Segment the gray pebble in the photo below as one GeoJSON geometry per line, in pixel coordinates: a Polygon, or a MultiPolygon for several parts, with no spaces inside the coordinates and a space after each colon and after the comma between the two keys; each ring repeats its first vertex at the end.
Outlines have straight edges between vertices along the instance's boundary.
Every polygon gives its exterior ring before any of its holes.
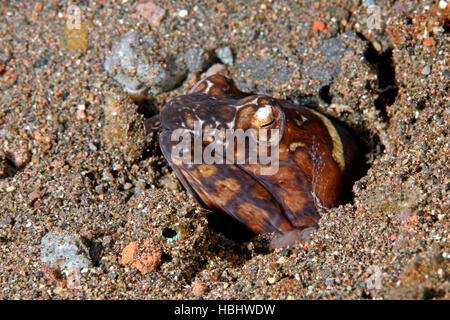
{"type": "Polygon", "coordinates": [[[90,141],[88,145],[90,150],[94,152],[97,151],[97,147],[91,142],[90,141]]]}
{"type": "Polygon", "coordinates": [[[227,46],[217,50],[217,56],[222,63],[230,66],[233,65],[234,60],[233,59],[233,54],[231,48],[228,46],[227,46]]]}
{"type": "Polygon", "coordinates": [[[375,6],[375,1],[373,0],[363,0],[362,2],[362,6],[367,7],[375,6]]]}
{"type": "Polygon", "coordinates": [[[177,61],[172,57],[155,57],[155,53],[150,51],[153,46],[154,40],[148,36],[143,36],[135,31],[129,31],[120,41],[113,46],[111,51],[107,53],[104,63],[104,68],[128,93],[137,95],[150,93],[154,95],[167,91],[175,87],[186,75],[186,71],[181,63],[177,61]],[[153,62],[157,60],[164,63],[153,62]]]}
{"type": "Polygon", "coordinates": [[[92,263],[89,257],[89,252],[82,242],[79,236],[65,232],[59,232],[55,231],[47,234],[41,239],[41,261],[51,268],[72,269],[80,269],[90,267],[92,263]]]}
{"type": "Polygon", "coordinates": [[[429,75],[431,70],[431,69],[430,65],[426,65],[422,70],[422,75],[429,75]]]}
{"type": "Polygon", "coordinates": [[[184,61],[185,59],[186,66],[191,73],[197,73],[201,72],[207,68],[210,61],[210,59],[209,55],[204,49],[200,48],[189,48],[191,49],[187,50],[184,56],[184,61]]]}

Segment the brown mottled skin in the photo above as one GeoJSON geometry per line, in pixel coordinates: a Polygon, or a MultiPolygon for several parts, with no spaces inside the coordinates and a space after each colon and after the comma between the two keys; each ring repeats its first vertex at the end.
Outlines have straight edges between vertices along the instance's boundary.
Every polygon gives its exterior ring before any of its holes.
{"type": "Polygon", "coordinates": [[[317,208],[322,207],[329,208],[338,205],[342,199],[343,189],[356,167],[357,147],[355,142],[348,132],[333,121],[313,110],[281,100],[262,95],[255,95],[239,91],[230,79],[220,75],[213,75],[198,82],[187,95],[178,96],[164,106],[160,114],[146,121],[147,132],[162,127],[159,139],[163,154],[190,195],[210,209],[223,212],[231,216],[256,233],[272,232],[276,234],[273,245],[277,247],[287,246],[297,241],[309,239],[311,231],[315,229],[320,216],[317,208]],[[279,170],[275,174],[267,175],[260,174],[262,164],[186,164],[181,161],[172,161],[171,155],[172,147],[179,142],[170,140],[171,133],[176,129],[182,128],[192,130],[194,120],[202,120],[203,127],[222,129],[242,129],[255,128],[255,116],[258,108],[270,106],[274,120],[270,123],[270,127],[279,129],[281,138],[279,142],[279,170]]]}

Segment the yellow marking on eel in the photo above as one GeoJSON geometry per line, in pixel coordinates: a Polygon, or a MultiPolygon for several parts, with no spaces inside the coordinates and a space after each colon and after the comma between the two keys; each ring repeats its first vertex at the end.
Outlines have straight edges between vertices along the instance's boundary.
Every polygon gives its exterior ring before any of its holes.
{"type": "Polygon", "coordinates": [[[214,182],[216,188],[216,192],[210,194],[210,197],[217,203],[222,206],[226,206],[231,199],[236,193],[240,191],[241,188],[240,183],[237,179],[230,177],[220,180],[214,182]]]}
{"type": "Polygon", "coordinates": [[[318,112],[314,110],[310,110],[319,117],[327,129],[330,136],[332,140],[333,145],[332,154],[333,159],[336,161],[341,171],[343,171],[345,167],[345,162],[343,149],[343,145],[340,137],[336,129],[330,120],[326,117],[318,112]]]}
{"type": "Polygon", "coordinates": [[[290,151],[293,152],[298,148],[296,147],[305,147],[305,144],[299,141],[295,142],[292,142],[289,146],[290,151]]]}
{"type": "Polygon", "coordinates": [[[213,174],[217,173],[218,170],[216,166],[208,164],[200,164],[197,168],[200,173],[200,175],[204,177],[205,178],[210,178],[213,174]]]}
{"type": "Polygon", "coordinates": [[[270,220],[270,213],[265,210],[251,203],[245,202],[245,203],[237,205],[237,211],[240,217],[246,221],[246,225],[253,231],[259,233],[264,232],[264,222],[270,220]]]}

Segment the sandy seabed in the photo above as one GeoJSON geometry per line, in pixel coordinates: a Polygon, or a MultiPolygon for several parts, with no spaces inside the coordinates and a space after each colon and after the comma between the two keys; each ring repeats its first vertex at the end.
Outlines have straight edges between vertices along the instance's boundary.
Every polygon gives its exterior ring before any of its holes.
{"type": "Polygon", "coordinates": [[[0,3],[0,298],[5,299],[449,299],[449,290],[449,98],[449,8],[446,1],[390,1],[374,7],[372,1],[231,1],[219,3],[196,1],[158,1],[164,12],[163,20],[148,20],[137,11],[137,1],[78,1],[80,27],[74,30],[66,23],[78,13],[66,3],[51,1],[9,1],[0,3]],[[143,136],[143,120],[172,98],[187,91],[215,62],[222,62],[223,68],[242,90],[260,93],[301,103],[315,99],[320,111],[345,123],[367,145],[365,175],[353,185],[354,198],[347,204],[323,212],[320,226],[312,241],[276,251],[266,250],[267,235],[243,241],[216,230],[207,219],[210,214],[188,197],[160,152],[155,136],[143,136]],[[151,77],[139,79],[151,100],[142,100],[125,92],[132,90],[105,70],[105,58],[128,32],[135,32],[146,41],[137,48],[151,67],[151,77]],[[52,263],[44,244],[64,233],[78,250],[79,265],[67,265],[57,259],[52,263]],[[170,244],[160,238],[166,227],[177,230],[180,239],[170,244]],[[160,70],[168,70],[168,85],[160,70]],[[133,262],[134,253],[141,258],[133,262]]]}

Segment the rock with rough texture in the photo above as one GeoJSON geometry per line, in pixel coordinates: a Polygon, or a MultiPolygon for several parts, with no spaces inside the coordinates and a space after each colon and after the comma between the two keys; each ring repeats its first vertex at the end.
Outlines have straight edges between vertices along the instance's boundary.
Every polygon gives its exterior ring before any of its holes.
{"type": "Polygon", "coordinates": [[[203,49],[201,48],[191,48],[186,51],[184,58],[186,65],[188,69],[191,73],[197,73],[201,72],[207,68],[209,64],[211,59],[211,55],[203,49]]]}
{"type": "Polygon", "coordinates": [[[151,36],[144,36],[135,31],[128,31],[120,41],[113,46],[111,51],[107,53],[104,64],[105,69],[117,82],[121,84],[125,91],[131,94],[150,94],[155,95],[169,90],[175,87],[186,75],[186,70],[181,62],[170,56],[163,57],[154,55],[151,51],[155,43],[151,36]]]}
{"type": "Polygon", "coordinates": [[[122,153],[127,162],[131,163],[140,158],[145,150],[146,142],[144,135],[142,116],[136,112],[136,108],[131,99],[120,95],[108,92],[106,96],[105,103],[103,106],[104,118],[104,123],[102,133],[102,140],[105,146],[110,150],[111,154],[118,156],[122,153]]]}
{"type": "Polygon", "coordinates": [[[158,26],[162,23],[161,22],[165,15],[166,11],[162,8],[154,4],[151,0],[145,3],[138,4],[136,8],[139,14],[145,18],[151,26],[158,26]]]}
{"type": "Polygon", "coordinates": [[[83,243],[78,235],[72,234],[65,232],[59,232],[55,231],[47,234],[41,239],[41,261],[51,268],[72,269],[80,269],[89,267],[93,264],[89,257],[89,250],[83,243]]]}
{"type": "Polygon", "coordinates": [[[217,56],[221,62],[225,64],[230,66],[233,65],[234,60],[233,59],[233,54],[231,48],[228,46],[220,48],[217,51],[217,56]]]}
{"type": "Polygon", "coordinates": [[[148,240],[143,240],[138,242],[136,241],[129,243],[122,251],[122,256],[120,262],[124,264],[138,269],[141,273],[145,274],[154,271],[158,267],[161,262],[161,257],[162,255],[160,250],[148,240]]]}

